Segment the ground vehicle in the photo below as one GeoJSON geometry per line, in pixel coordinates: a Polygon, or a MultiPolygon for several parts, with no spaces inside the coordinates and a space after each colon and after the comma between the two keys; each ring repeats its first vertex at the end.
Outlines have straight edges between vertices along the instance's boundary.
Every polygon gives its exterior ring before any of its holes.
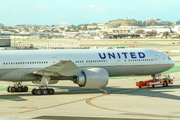
{"type": "Polygon", "coordinates": [[[161,78],[153,80],[154,79],[151,79],[149,80],[136,82],[136,86],[140,88],[143,87],[162,87],[173,86],[173,80],[172,78],[171,80],[169,75],[165,75],[165,78],[161,78]]]}

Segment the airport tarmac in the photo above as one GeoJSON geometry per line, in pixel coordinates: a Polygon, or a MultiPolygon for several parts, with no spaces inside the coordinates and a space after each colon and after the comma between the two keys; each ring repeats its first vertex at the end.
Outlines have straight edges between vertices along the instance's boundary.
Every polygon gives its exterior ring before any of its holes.
{"type": "MultiPolygon", "coordinates": [[[[56,120],[64,118],[65,119],[70,119],[75,118],[79,120],[85,118],[88,120],[93,118],[99,120],[103,119],[107,119],[128,118],[129,120],[140,119],[164,119],[162,120],[180,119],[180,85],[179,76],[180,72],[169,74],[173,77],[177,77],[174,80],[174,86],[170,87],[152,88],[142,88],[140,89],[135,86],[135,82],[150,79],[150,76],[144,77],[130,77],[119,79],[110,79],[108,86],[106,88],[98,90],[89,90],[80,88],[76,85],[69,81],[61,81],[57,84],[52,86],[56,91],[55,95],[37,96],[31,95],[31,90],[26,93],[8,93],[4,90],[1,89],[0,94],[0,119],[10,119],[14,120],[35,119],[41,120],[42,119],[54,119],[56,120]]],[[[1,82],[1,88],[10,84],[5,82],[1,82]]],[[[31,88],[37,87],[29,83],[24,83],[31,88]]]]}
{"type": "Polygon", "coordinates": [[[34,85],[30,82],[26,82],[22,84],[29,86],[29,92],[25,93],[7,93],[5,88],[9,85],[12,85],[12,83],[4,82],[0,81],[0,120],[8,119],[15,120],[33,119],[37,120],[50,119],[55,120],[64,119],[69,120],[73,119],[82,120],[86,119],[87,120],[93,119],[94,120],[137,120],[141,119],[144,120],[155,119],[168,120],[175,119],[180,120],[180,66],[179,53],[172,54],[168,54],[176,63],[175,67],[165,73],[170,73],[171,78],[175,77],[174,82],[174,86],[170,87],[152,88],[138,88],[135,86],[135,82],[140,81],[151,79],[151,76],[135,77],[120,77],[110,78],[109,83],[107,87],[103,89],[95,90],[84,89],[79,87],[71,81],[59,81],[58,84],[48,86],[54,88],[56,92],[55,95],[49,95],[35,96],[31,94],[32,88],[39,86],[34,85]]]}

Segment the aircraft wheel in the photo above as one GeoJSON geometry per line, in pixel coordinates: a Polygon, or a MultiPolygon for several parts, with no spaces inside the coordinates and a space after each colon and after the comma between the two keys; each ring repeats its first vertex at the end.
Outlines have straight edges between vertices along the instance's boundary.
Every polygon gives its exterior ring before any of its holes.
{"type": "Polygon", "coordinates": [[[41,95],[42,94],[42,90],[40,89],[36,89],[35,92],[36,95],[41,95]]]}
{"type": "Polygon", "coordinates": [[[10,92],[12,92],[12,93],[16,91],[16,88],[14,87],[10,87],[10,92]]]}
{"type": "Polygon", "coordinates": [[[32,91],[32,94],[35,95],[35,89],[36,91],[35,87],[32,91]]]}
{"type": "Polygon", "coordinates": [[[167,81],[164,81],[163,83],[163,87],[167,87],[168,86],[167,81]]]}
{"type": "Polygon", "coordinates": [[[17,92],[22,92],[22,86],[21,86],[17,88],[17,92]]]}
{"type": "Polygon", "coordinates": [[[47,95],[48,94],[48,90],[47,89],[43,89],[42,91],[43,95],[47,95]]]}
{"type": "Polygon", "coordinates": [[[10,92],[10,87],[12,86],[8,86],[7,88],[7,92],[10,92]]]}
{"type": "Polygon", "coordinates": [[[49,94],[52,95],[54,94],[54,89],[49,89],[49,94]]]}
{"type": "Polygon", "coordinates": [[[23,92],[28,92],[28,87],[26,86],[23,87],[23,92]]]}

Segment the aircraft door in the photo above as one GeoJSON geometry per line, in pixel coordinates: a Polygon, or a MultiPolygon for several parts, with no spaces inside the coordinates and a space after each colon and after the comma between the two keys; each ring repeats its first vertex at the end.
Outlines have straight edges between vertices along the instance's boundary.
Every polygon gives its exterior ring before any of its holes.
{"type": "Polygon", "coordinates": [[[123,60],[122,59],[118,59],[117,61],[117,65],[122,65],[123,63],[122,64],[123,60]]]}
{"type": "Polygon", "coordinates": [[[160,63],[160,59],[159,55],[155,55],[155,63],[158,64],[160,63]]]}
{"type": "Polygon", "coordinates": [[[52,64],[54,64],[58,63],[58,58],[56,57],[52,57],[52,64]]]}
{"type": "Polygon", "coordinates": [[[116,54],[117,65],[122,65],[123,63],[123,62],[122,58],[119,58],[118,54],[117,56],[116,54]]]}

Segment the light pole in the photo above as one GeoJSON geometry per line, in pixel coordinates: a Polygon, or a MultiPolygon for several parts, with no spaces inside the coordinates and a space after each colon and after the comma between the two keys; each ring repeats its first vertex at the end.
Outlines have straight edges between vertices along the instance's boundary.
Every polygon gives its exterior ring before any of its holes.
{"type": "Polygon", "coordinates": [[[23,48],[24,46],[24,35],[23,37],[23,48]]]}

